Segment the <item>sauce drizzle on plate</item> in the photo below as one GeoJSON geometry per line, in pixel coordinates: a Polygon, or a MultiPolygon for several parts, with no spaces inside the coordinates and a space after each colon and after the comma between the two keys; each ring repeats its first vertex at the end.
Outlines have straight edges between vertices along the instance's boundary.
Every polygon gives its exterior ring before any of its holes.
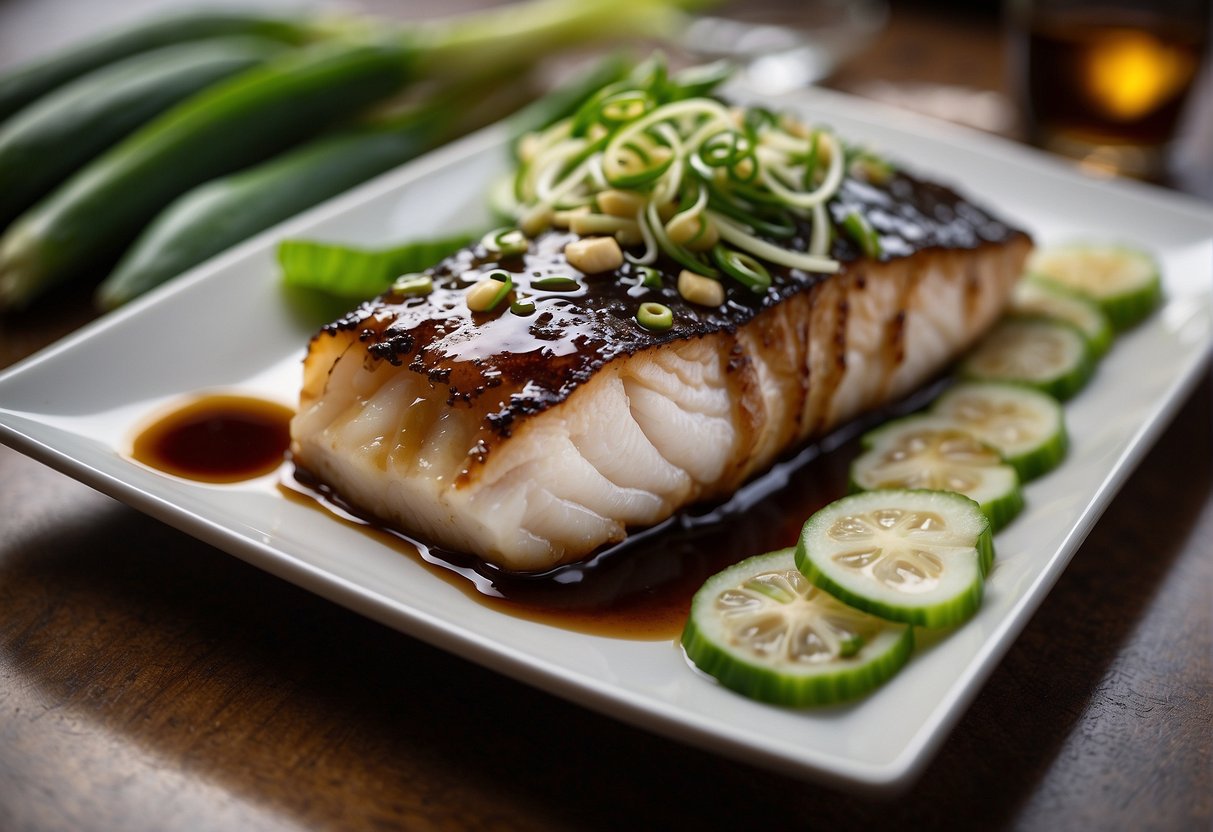
{"type": "Polygon", "coordinates": [[[228,394],[218,394],[198,397],[158,418],[138,433],[134,440],[131,453],[133,459],[155,469],[175,476],[207,483],[232,483],[253,479],[276,471],[282,464],[290,442],[289,423],[294,411],[284,405],[258,398],[228,394]]]}

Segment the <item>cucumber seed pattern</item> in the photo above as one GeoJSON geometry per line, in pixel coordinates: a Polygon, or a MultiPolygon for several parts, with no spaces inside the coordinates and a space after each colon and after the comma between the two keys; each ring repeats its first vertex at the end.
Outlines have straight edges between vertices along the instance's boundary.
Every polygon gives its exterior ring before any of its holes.
{"type": "Polygon", "coordinates": [[[850,608],[815,587],[794,568],[757,574],[739,586],[727,588],[717,596],[715,606],[724,617],[733,645],[758,657],[772,657],[793,663],[830,661],[835,658],[854,655],[875,629],[871,617],[850,608]]]}
{"type": "Polygon", "coordinates": [[[944,566],[937,550],[971,548],[971,542],[947,527],[946,521],[938,513],[891,508],[884,508],[869,513],[844,515],[829,528],[828,535],[841,547],[832,557],[833,561],[844,568],[857,571],[903,593],[918,594],[931,591],[938,587],[944,566]]]}

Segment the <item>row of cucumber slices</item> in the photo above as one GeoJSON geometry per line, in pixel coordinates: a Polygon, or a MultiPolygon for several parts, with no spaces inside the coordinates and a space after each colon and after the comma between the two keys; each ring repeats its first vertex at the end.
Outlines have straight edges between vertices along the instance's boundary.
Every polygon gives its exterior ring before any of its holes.
{"type": "Polygon", "coordinates": [[[1068,445],[1061,402],[1082,389],[1116,333],[1141,320],[1161,302],[1159,269],[1148,255],[1129,248],[1084,244],[1047,249],[1035,255],[1016,290],[1009,314],[960,364],[961,381],[938,398],[926,412],[895,420],[866,434],[851,469],[852,494],[826,506],[808,519],[796,547],[749,558],[711,577],[695,595],[681,641],[688,659],[728,688],[759,700],[791,707],[828,704],[860,697],[897,673],[913,652],[913,626],[950,627],[969,619],[979,608],[994,555],[993,534],[1024,507],[1020,483],[1044,474],[1063,461],[1068,445]]]}

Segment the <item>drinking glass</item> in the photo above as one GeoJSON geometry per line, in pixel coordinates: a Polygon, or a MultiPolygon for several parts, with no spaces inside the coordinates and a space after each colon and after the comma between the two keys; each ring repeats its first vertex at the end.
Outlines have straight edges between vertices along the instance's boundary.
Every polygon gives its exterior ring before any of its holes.
{"type": "Polygon", "coordinates": [[[1011,0],[1007,8],[1011,35],[1012,79],[1028,139],[1041,147],[1080,160],[1084,165],[1146,179],[1163,179],[1167,157],[1204,61],[1208,59],[1211,0],[1011,0]]]}

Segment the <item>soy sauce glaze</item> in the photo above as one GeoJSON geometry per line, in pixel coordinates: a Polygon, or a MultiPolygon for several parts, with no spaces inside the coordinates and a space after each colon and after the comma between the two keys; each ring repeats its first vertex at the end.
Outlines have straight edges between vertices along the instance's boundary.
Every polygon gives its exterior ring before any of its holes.
{"type": "Polygon", "coordinates": [[[815,511],[846,493],[848,465],[857,452],[857,437],[864,424],[856,422],[787,459],[722,504],[685,510],[662,524],[633,534],[626,542],[605,548],[586,561],[561,566],[542,573],[511,573],[469,555],[441,550],[379,524],[375,519],[359,513],[300,467],[282,479],[278,488],[288,499],[323,510],[364,534],[424,564],[429,571],[477,601],[506,614],[596,636],[637,640],[674,640],[682,633],[692,597],[708,577],[748,556],[794,545],[804,521],[815,511]]]}
{"type": "Polygon", "coordinates": [[[289,423],[294,411],[286,406],[258,398],[226,394],[204,396],[194,399],[162,416],[139,432],[133,442],[131,457],[145,465],[175,476],[207,483],[233,483],[252,479],[272,473],[281,466],[289,446],[289,423]]]}

